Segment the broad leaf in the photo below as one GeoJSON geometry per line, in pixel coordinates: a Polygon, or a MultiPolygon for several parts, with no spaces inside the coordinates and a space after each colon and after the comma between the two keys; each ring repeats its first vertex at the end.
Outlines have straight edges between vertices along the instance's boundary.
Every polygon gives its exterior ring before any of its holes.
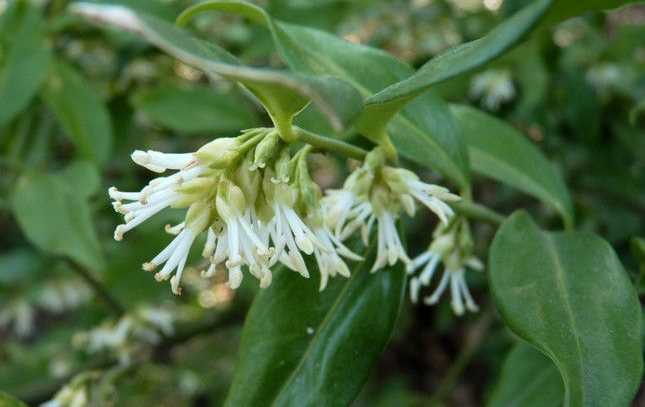
{"type": "Polygon", "coordinates": [[[549,162],[539,150],[526,140],[523,135],[506,123],[480,110],[471,107],[459,105],[452,105],[451,110],[457,119],[468,144],[471,163],[473,170],[489,177],[517,188],[522,191],[534,196],[553,206],[560,215],[567,227],[573,226],[574,217],[572,200],[562,179],[555,171],[549,162]]]}
{"type": "Polygon", "coordinates": [[[353,121],[360,111],[360,94],[342,79],[326,76],[296,75],[281,71],[251,68],[243,65],[234,57],[219,47],[198,39],[158,18],[120,6],[100,5],[85,3],[76,3],[73,7],[74,12],[88,19],[132,32],[185,63],[210,74],[219,75],[242,84],[250,90],[263,104],[278,126],[290,123],[292,117],[302,110],[310,101],[318,107],[336,131],[340,132],[347,125],[353,121]]]}
{"type": "Polygon", "coordinates": [[[564,391],[561,377],[554,362],[530,345],[522,341],[514,346],[509,352],[504,361],[500,377],[491,397],[486,405],[488,407],[558,407],[562,405],[564,391]]]}
{"type": "Polygon", "coordinates": [[[231,132],[250,127],[255,121],[248,106],[233,98],[214,89],[201,88],[195,89],[187,89],[165,84],[136,91],[131,98],[132,104],[152,118],[156,123],[177,131],[191,133],[209,131],[219,133],[231,132]]]}
{"type": "Polygon", "coordinates": [[[43,89],[43,95],[48,106],[54,113],[67,134],[71,139],[81,157],[88,159],[98,164],[105,164],[110,155],[112,143],[112,128],[108,111],[101,100],[97,92],[77,71],[67,64],[61,61],[56,61],[43,89]]]}
{"type": "Polygon", "coordinates": [[[318,285],[285,268],[276,271],[272,285],[257,296],[247,316],[240,346],[238,364],[226,406],[348,406],[358,394],[389,339],[398,314],[404,290],[405,274],[400,262],[393,268],[370,273],[376,245],[372,244],[365,261],[355,267],[350,278],[335,277],[323,292],[317,291],[318,285]]]}
{"type": "Polygon", "coordinates": [[[551,233],[540,231],[526,213],[519,211],[506,220],[498,231],[492,244],[489,261],[489,275],[491,292],[504,322],[512,331],[538,348],[555,362],[563,378],[565,389],[564,406],[628,406],[639,386],[643,369],[643,348],[641,308],[634,288],[612,248],[601,238],[593,234],[582,232],[563,232],[551,233]]]}
{"type": "Polygon", "coordinates": [[[426,63],[412,76],[387,88],[367,99],[366,105],[391,104],[392,108],[401,106],[419,94],[436,84],[461,74],[477,67],[499,56],[511,47],[516,44],[531,30],[552,4],[554,0],[536,0],[522,10],[498,25],[485,36],[476,40],[456,46],[441,53],[426,63]]]}
{"type": "Polygon", "coordinates": [[[101,269],[103,265],[102,252],[95,228],[93,224],[87,198],[98,184],[98,175],[92,165],[77,162],[56,173],[47,173],[35,170],[23,174],[19,179],[11,197],[11,206],[20,226],[28,239],[43,252],[56,255],[68,256],[91,270],[101,269]]]}
{"type": "MultiPolygon", "coordinates": [[[[367,97],[393,83],[403,80],[414,73],[413,69],[385,52],[372,48],[355,44],[322,31],[273,20],[264,10],[250,3],[237,1],[207,1],[190,8],[179,17],[179,23],[184,23],[194,15],[205,10],[223,11],[238,14],[266,27],[271,31],[276,47],[288,66],[296,71],[316,75],[332,75],[346,80],[367,97]]],[[[418,164],[436,169],[460,186],[467,187],[470,182],[467,151],[454,120],[441,99],[433,93],[429,93],[412,106],[394,118],[387,132],[397,150],[404,156],[418,164]]],[[[357,129],[364,135],[376,142],[385,142],[386,127],[392,115],[388,112],[372,111],[369,115],[362,114],[356,124],[357,129]],[[380,120],[386,115],[388,120],[380,120]]]]}
{"type": "Polygon", "coordinates": [[[0,14],[0,125],[5,123],[21,112],[37,92],[47,73],[51,62],[51,55],[50,48],[47,42],[47,26],[39,11],[27,1],[9,2],[9,7],[0,14]]]}

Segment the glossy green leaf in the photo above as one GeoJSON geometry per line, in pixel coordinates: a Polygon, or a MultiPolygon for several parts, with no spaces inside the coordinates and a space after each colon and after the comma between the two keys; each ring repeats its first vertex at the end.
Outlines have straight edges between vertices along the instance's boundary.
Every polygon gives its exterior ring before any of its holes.
{"type": "Polygon", "coordinates": [[[404,291],[405,273],[400,262],[393,268],[370,273],[376,245],[372,244],[365,261],[355,267],[350,278],[335,277],[323,292],[319,292],[317,283],[286,269],[276,270],[272,285],[257,296],[246,318],[240,346],[238,363],[226,406],[298,406],[348,406],[358,394],[389,339],[398,315],[404,291]]]}
{"type": "Polygon", "coordinates": [[[459,122],[464,136],[468,142],[471,164],[474,170],[484,175],[517,188],[553,206],[568,227],[573,226],[574,218],[572,201],[565,184],[561,177],[557,174],[545,156],[520,133],[508,124],[480,110],[465,105],[452,105],[451,110],[459,122]]]}
{"type": "Polygon", "coordinates": [[[99,164],[105,164],[110,156],[112,141],[112,127],[108,111],[97,92],[76,70],[69,65],[59,60],[53,65],[53,69],[48,78],[43,89],[43,95],[48,106],[55,114],[62,127],[73,142],[80,156],[99,164]]]}
{"type": "Polygon", "coordinates": [[[497,232],[491,248],[489,262],[489,279],[492,295],[503,320],[512,331],[538,348],[555,362],[563,378],[565,389],[564,406],[628,406],[640,384],[643,368],[643,345],[641,308],[633,286],[611,246],[595,234],[583,232],[564,232],[550,233],[541,231],[525,212],[518,212],[508,218],[497,232]]]}
{"type": "Polygon", "coordinates": [[[310,101],[319,108],[336,131],[341,132],[360,113],[360,94],[344,80],[329,76],[295,75],[284,71],[250,68],[239,63],[236,58],[217,46],[198,39],[158,18],[120,6],[99,5],[87,3],[77,3],[72,7],[76,13],[91,20],[132,32],[185,63],[210,74],[219,75],[242,84],[250,90],[263,104],[277,124],[290,122],[291,118],[304,108],[310,101]]]}
{"type": "Polygon", "coordinates": [[[510,350],[503,363],[500,377],[486,405],[488,407],[557,407],[562,406],[564,390],[561,376],[552,360],[532,346],[522,341],[516,345],[510,350]]]}
{"type": "Polygon", "coordinates": [[[78,162],[71,164],[66,168],[56,173],[47,173],[35,170],[27,172],[20,177],[11,196],[11,207],[21,228],[29,241],[45,253],[68,256],[91,270],[101,269],[103,265],[102,252],[92,218],[87,198],[98,184],[99,177],[94,166],[78,162]]]}
{"type": "MultiPolygon", "coordinates": [[[[296,71],[316,75],[332,75],[346,80],[367,97],[391,84],[402,80],[412,75],[414,70],[394,57],[380,50],[355,44],[323,31],[276,21],[260,8],[250,3],[237,1],[207,1],[190,8],[178,18],[181,24],[196,14],[205,10],[223,11],[238,14],[266,27],[270,30],[279,53],[290,68],[296,71]]],[[[401,155],[417,163],[437,170],[462,187],[468,187],[470,180],[467,151],[454,119],[450,114],[444,102],[433,92],[429,92],[411,106],[404,110],[391,121],[391,125],[386,129],[392,115],[388,110],[382,112],[377,109],[361,115],[355,125],[362,134],[376,142],[382,142],[386,132],[401,155]]]]}
{"type": "Polygon", "coordinates": [[[25,404],[16,398],[4,392],[0,391],[0,407],[27,407],[26,404],[25,404]]]}
{"type": "Polygon", "coordinates": [[[394,84],[366,100],[366,105],[391,103],[395,106],[399,106],[436,84],[461,74],[482,65],[499,56],[523,39],[526,34],[531,30],[552,4],[554,0],[536,0],[511,17],[505,20],[493,29],[485,36],[473,41],[456,46],[441,53],[426,63],[412,76],[400,82],[394,84]]]}
{"type": "Polygon", "coordinates": [[[47,26],[39,11],[27,1],[9,2],[9,7],[0,14],[0,125],[5,123],[21,112],[36,94],[46,75],[51,62],[51,54],[49,45],[47,41],[47,26]]]}
{"type": "Polygon", "coordinates": [[[131,98],[132,104],[138,109],[144,112],[156,123],[176,131],[189,133],[209,131],[219,133],[231,132],[250,127],[255,121],[248,106],[226,94],[208,88],[188,89],[166,84],[162,84],[157,86],[136,91],[131,98]]]}

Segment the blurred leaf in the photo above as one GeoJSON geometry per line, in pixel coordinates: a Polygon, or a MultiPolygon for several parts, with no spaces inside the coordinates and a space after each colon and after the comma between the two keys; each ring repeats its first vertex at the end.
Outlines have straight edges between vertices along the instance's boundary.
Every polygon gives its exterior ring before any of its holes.
{"type": "Polygon", "coordinates": [[[645,116],[645,98],[643,98],[630,110],[629,115],[629,121],[632,126],[636,126],[639,120],[639,117],[641,117],[645,116]]]}
{"type": "Polygon", "coordinates": [[[26,407],[28,406],[16,398],[8,394],[1,391],[0,392],[0,407],[26,407]]]}
{"type": "MultiPolygon", "coordinates": [[[[393,268],[370,273],[377,243],[373,241],[365,260],[355,267],[350,278],[335,277],[323,292],[317,290],[318,285],[287,269],[276,270],[272,286],[260,292],[254,301],[246,319],[240,346],[238,363],[226,406],[348,406],[358,394],[389,339],[398,315],[404,291],[405,273],[400,262],[393,268]]],[[[309,263],[312,271],[316,268],[309,263]]]]}
{"type": "Polygon", "coordinates": [[[24,173],[19,179],[11,196],[11,206],[21,228],[31,243],[46,253],[70,257],[90,270],[100,270],[103,266],[102,250],[92,221],[90,209],[87,201],[88,191],[96,188],[98,177],[94,166],[79,163],[72,163],[65,169],[56,173],[47,173],[35,170],[24,173]],[[71,180],[82,181],[78,183],[71,183],[71,180]],[[94,174],[84,174],[84,172],[94,172],[94,174]]]}
{"type": "Polygon", "coordinates": [[[509,352],[503,363],[501,375],[489,401],[485,406],[489,407],[555,407],[562,406],[564,390],[561,377],[554,362],[530,345],[523,341],[514,346],[509,352]]]}
{"type": "Polygon", "coordinates": [[[47,41],[47,26],[39,11],[27,1],[14,1],[8,3],[8,7],[0,16],[0,125],[4,124],[21,112],[36,94],[44,79],[51,63],[50,47],[47,41]]]}
{"type": "Polygon", "coordinates": [[[510,329],[549,356],[557,365],[563,378],[565,387],[564,406],[628,406],[640,384],[643,367],[642,315],[638,298],[630,281],[612,248],[598,236],[583,232],[541,232],[525,212],[517,212],[506,220],[497,233],[491,248],[489,266],[489,280],[492,294],[503,320],[510,329]]]}
{"type": "Polygon", "coordinates": [[[571,72],[562,85],[566,98],[565,112],[568,124],[572,127],[572,131],[579,140],[590,146],[597,145],[601,135],[601,126],[602,110],[599,99],[596,96],[596,92],[584,77],[578,72],[571,72]]]}
{"type": "MultiPolygon", "coordinates": [[[[591,0],[581,1],[557,0],[541,22],[537,28],[542,29],[548,28],[560,22],[576,16],[588,11],[597,11],[613,9],[635,2],[632,0],[591,0]]],[[[534,0],[504,0],[502,11],[507,15],[522,7],[534,0]]]]}
{"type": "Polygon", "coordinates": [[[20,248],[0,255],[0,286],[5,285],[12,286],[22,284],[29,284],[35,275],[34,271],[44,268],[46,264],[46,260],[34,252],[24,248],[20,248]]]}
{"type": "Polygon", "coordinates": [[[132,11],[120,6],[99,5],[87,3],[76,3],[73,9],[76,13],[88,19],[128,31],[140,36],[169,54],[194,67],[211,74],[219,75],[242,84],[250,90],[263,104],[274,119],[279,123],[287,123],[311,101],[323,112],[336,131],[340,132],[353,121],[360,111],[360,96],[354,88],[345,81],[338,78],[300,75],[296,75],[281,71],[251,68],[240,64],[235,57],[215,45],[198,39],[158,18],[139,12],[132,11]]]}
{"type": "Polygon", "coordinates": [[[58,60],[53,66],[53,70],[48,79],[43,90],[43,96],[49,107],[54,113],[67,134],[73,142],[80,156],[98,164],[105,164],[109,158],[112,142],[112,130],[109,114],[95,89],[77,71],[62,60],[58,60]]]}
{"type": "Polygon", "coordinates": [[[364,102],[368,105],[390,104],[397,107],[401,106],[433,85],[466,72],[483,64],[499,56],[521,40],[539,20],[549,8],[554,0],[536,0],[511,17],[506,19],[492,30],[485,36],[473,41],[456,46],[441,53],[426,63],[412,76],[400,82],[394,84],[369,98],[364,102]]]}
{"type": "MultiPolygon", "coordinates": [[[[414,73],[413,69],[392,56],[380,50],[355,44],[322,31],[281,22],[272,19],[264,10],[250,3],[235,1],[207,1],[189,9],[179,17],[179,22],[184,22],[201,11],[212,10],[238,14],[266,27],[270,30],[280,55],[291,69],[315,75],[330,75],[347,80],[366,97],[393,83],[408,77],[414,73]]],[[[416,104],[395,117],[387,132],[399,152],[407,158],[421,165],[428,166],[436,169],[459,185],[465,187],[470,183],[466,147],[460,135],[456,124],[443,101],[433,93],[429,93],[416,104]]],[[[391,116],[386,112],[374,111],[367,115],[361,115],[356,125],[360,132],[377,143],[383,141],[385,128],[391,116]],[[385,115],[389,118],[384,121],[379,120],[385,115]]]]}
{"type": "Polygon", "coordinates": [[[190,133],[207,131],[219,133],[230,132],[249,127],[255,122],[247,105],[213,89],[186,89],[166,84],[162,84],[154,87],[139,90],[132,94],[131,101],[134,106],[147,114],[156,122],[175,131],[190,133]]]}
{"type": "Polygon", "coordinates": [[[640,271],[636,279],[635,284],[636,289],[639,295],[643,295],[645,292],[645,239],[638,237],[633,237],[631,240],[631,249],[639,264],[640,271]]]}
{"type": "Polygon", "coordinates": [[[463,105],[452,105],[451,109],[461,125],[462,131],[468,142],[471,161],[474,170],[501,182],[511,185],[552,205],[560,215],[567,226],[573,226],[573,205],[568,191],[561,177],[555,172],[547,159],[529,142],[516,130],[504,122],[477,109],[463,105]]]}

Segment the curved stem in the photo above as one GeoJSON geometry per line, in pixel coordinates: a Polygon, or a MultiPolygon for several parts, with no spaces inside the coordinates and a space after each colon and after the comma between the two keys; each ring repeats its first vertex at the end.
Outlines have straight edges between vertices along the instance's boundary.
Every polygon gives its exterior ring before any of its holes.
{"type": "Polygon", "coordinates": [[[100,281],[91,274],[87,269],[70,258],[66,257],[65,259],[75,272],[79,274],[92,288],[95,292],[108,307],[115,316],[119,317],[125,313],[125,309],[121,305],[103,286],[100,281]]]}
{"type": "Polygon", "coordinates": [[[341,154],[347,157],[362,161],[363,161],[367,153],[365,150],[342,141],[323,136],[310,132],[299,127],[293,126],[294,133],[298,138],[298,139],[315,147],[331,152],[341,154]]]}
{"type": "Polygon", "coordinates": [[[499,227],[506,218],[502,215],[492,210],[485,206],[472,202],[465,201],[450,203],[450,206],[457,212],[470,218],[484,221],[499,227]]]}

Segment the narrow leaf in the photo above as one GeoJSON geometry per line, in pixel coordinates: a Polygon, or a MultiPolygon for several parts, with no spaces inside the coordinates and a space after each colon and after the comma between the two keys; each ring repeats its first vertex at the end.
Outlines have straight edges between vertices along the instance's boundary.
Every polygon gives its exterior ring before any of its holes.
{"type": "Polygon", "coordinates": [[[48,106],[54,113],[67,134],[73,142],[80,156],[97,164],[105,164],[110,156],[112,141],[112,129],[109,114],[97,92],[74,68],[61,61],[57,61],[44,86],[43,95],[48,106]]]}
{"type": "Polygon", "coordinates": [[[549,233],[539,230],[526,213],[519,211],[506,220],[498,231],[491,248],[489,274],[491,292],[504,322],[514,332],[537,347],[555,362],[563,378],[565,389],[564,406],[628,406],[640,384],[643,368],[643,348],[641,308],[633,286],[612,248],[601,238],[593,234],[582,232],[565,232],[549,233]]]}
{"type": "MultiPolygon", "coordinates": [[[[290,24],[274,20],[262,9],[250,3],[238,1],[206,1],[188,9],[177,20],[183,24],[197,13],[208,10],[236,13],[269,29],[279,53],[289,67],[295,71],[315,75],[329,75],[346,80],[367,97],[391,84],[402,80],[412,75],[414,70],[394,57],[380,50],[352,43],[320,30],[290,24]]],[[[467,187],[470,181],[467,151],[454,120],[443,101],[434,93],[429,92],[423,99],[393,118],[391,126],[387,127],[395,111],[373,109],[367,114],[362,113],[355,124],[360,133],[379,144],[387,133],[397,150],[405,157],[417,163],[437,170],[460,186],[467,187]]]]}
{"type": "Polygon", "coordinates": [[[0,125],[5,123],[21,112],[37,92],[47,74],[51,61],[51,55],[50,48],[47,42],[47,26],[39,11],[27,1],[8,2],[9,7],[0,14],[0,125]]]}
{"type": "Polygon", "coordinates": [[[240,346],[240,356],[232,387],[225,406],[348,406],[359,392],[388,341],[398,314],[404,290],[405,274],[400,263],[391,269],[370,273],[376,246],[372,244],[366,261],[358,265],[347,279],[340,277],[333,278],[323,292],[317,291],[318,284],[286,269],[277,270],[272,285],[257,296],[247,316],[240,346]]]}
{"type": "Polygon", "coordinates": [[[574,217],[572,200],[562,178],[555,171],[545,156],[520,133],[509,125],[502,121],[480,110],[464,105],[452,105],[451,110],[457,119],[468,145],[472,169],[489,177],[517,188],[553,206],[560,215],[567,227],[573,226],[574,217]]]}
{"type": "Polygon", "coordinates": [[[564,390],[561,377],[554,362],[532,346],[522,341],[514,346],[509,352],[503,364],[500,378],[486,406],[491,407],[557,407],[562,406],[564,390]]]}
{"type": "Polygon", "coordinates": [[[341,132],[345,126],[352,122],[360,111],[360,94],[351,87],[347,82],[337,78],[296,75],[281,71],[251,68],[243,65],[234,57],[221,48],[196,38],[158,18],[120,6],[102,5],[86,3],[76,3],[73,7],[74,12],[85,18],[134,33],[171,55],[179,59],[185,63],[210,74],[219,75],[242,84],[254,93],[267,109],[269,113],[277,122],[288,123],[294,115],[301,111],[310,101],[319,108],[336,131],[341,132]]]}
{"type": "Polygon", "coordinates": [[[498,25],[485,36],[473,41],[456,46],[441,53],[426,63],[412,76],[385,89],[366,100],[366,105],[387,103],[399,100],[409,100],[436,84],[461,74],[484,64],[499,56],[516,44],[531,30],[552,4],[554,0],[536,0],[514,15],[498,25]]]}
{"type": "Polygon", "coordinates": [[[102,253],[97,234],[92,221],[90,210],[87,200],[88,192],[99,178],[93,166],[74,163],[58,173],[48,173],[37,171],[27,172],[20,177],[11,197],[11,206],[19,224],[28,239],[43,252],[56,255],[68,256],[91,270],[101,269],[103,265],[102,253]],[[79,186],[71,180],[84,180],[79,186]],[[77,173],[81,171],[94,174],[77,173]]]}

